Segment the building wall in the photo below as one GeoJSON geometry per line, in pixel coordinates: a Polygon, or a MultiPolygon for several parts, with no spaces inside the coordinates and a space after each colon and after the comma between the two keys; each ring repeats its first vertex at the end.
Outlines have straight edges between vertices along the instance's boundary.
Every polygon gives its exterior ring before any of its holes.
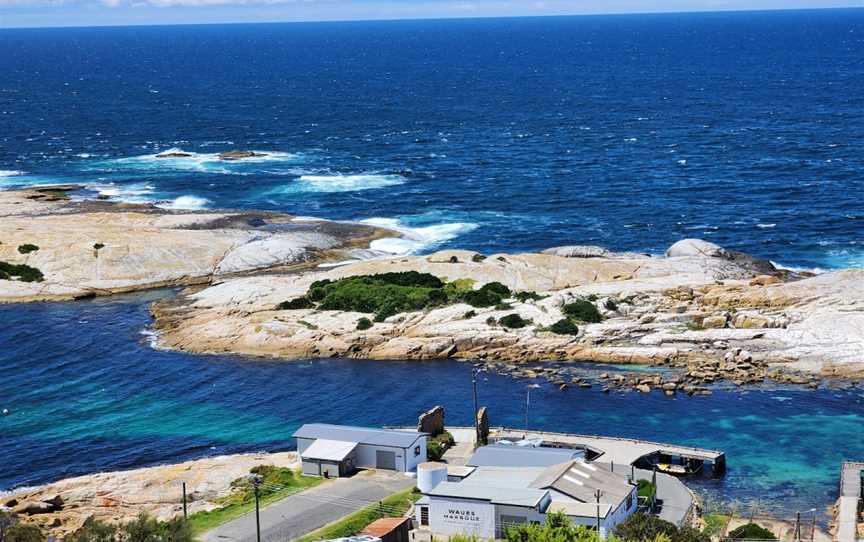
{"type": "Polygon", "coordinates": [[[536,509],[531,508],[503,505],[495,505],[496,513],[496,523],[498,531],[496,538],[502,538],[506,528],[510,526],[509,518],[524,518],[524,523],[545,523],[545,514],[540,512],[536,509]]]}
{"type": "MultiPolygon", "coordinates": [[[[496,535],[496,524],[497,518],[495,506],[488,502],[475,500],[435,497],[429,496],[429,529],[434,535],[444,537],[459,534],[477,537],[484,540],[494,539],[496,535]]],[[[415,508],[417,525],[420,524],[420,504],[415,508]]]]}
{"type": "MultiPolygon", "coordinates": [[[[397,447],[379,446],[364,444],[359,444],[354,453],[355,455],[355,462],[354,466],[357,468],[375,468],[377,460],[376,451],[380,450],[394,452],[396,461],[396,470],[407,472],[415,471],[418,465],[427,460],[426,436],[420,436],[411,448],[405,449],[397,447]],[[419,447],[419,454],[415,454],[415,447],[419,447]]],[[[313,443],[315,439],[311,439],[297,438],[297,446],[298,454],[302,456],[306,449],[313,443]]]]}

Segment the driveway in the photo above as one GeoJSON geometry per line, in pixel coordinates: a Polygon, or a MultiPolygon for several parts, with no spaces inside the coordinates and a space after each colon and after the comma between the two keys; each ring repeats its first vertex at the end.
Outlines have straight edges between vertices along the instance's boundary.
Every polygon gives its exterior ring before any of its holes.
{"type": "MultiPolygon", "coordinates": [[[[374,503],[392,494],[411,487],[415,484],[415,480],[400,473],[373,471],[362,471],[349,478],[340,478],[290,496],[261,509],[261,542],[283,542],[295,539],[374,503]]],[[[254,511],[205,533],[201,538],[206,542],[256,542],[255,515],[254,511]]]]}

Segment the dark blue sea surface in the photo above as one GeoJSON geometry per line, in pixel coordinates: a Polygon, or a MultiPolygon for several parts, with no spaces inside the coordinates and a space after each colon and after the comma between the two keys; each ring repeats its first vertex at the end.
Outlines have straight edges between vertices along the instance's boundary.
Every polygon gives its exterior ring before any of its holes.
{"type": "MultiPolygon", "coordinates": [[[[312,421],[376,425],[416,423],[416,415],[435,404],[444,404],[449,425],[470,425],[472,404],[470,363],[451,361],[412,362],[339,360],[288,362],[224,356],[199,356],[151,349],[146,331],[149,321],[148,302],[166,292],[66,303],[39,303],[21,306],[0,306],[0,368],[0,406],[11,413],[0,418],[0,489],[36,484],[79,474],[141,466],[242,451],[283,450],[294,446],[290,436],[302,423],[312,421]]],[[[728,453],[728,473],[720,480],[701,479],[692,484],[714,506],[738,502],[744,512],[757,500],[762,511],[789,517],[797,510],[826,507],[837,498],[839,463],[845,458],[864,457],[864,390],[810,390],[776,387],[743,393],[718,390],[712,396],[668,398],[659,393],[603,394],[599,388],[562,390],[544,382],[530,393],[529,427],[539,429],[642,438],[721,449],[728,453]]],[[[488,373],[478,383],[479,402],[489,407],[491,424],[524,427],[526,381],[488,373]]]]}
{"type": "MultiPolygon", "coordinates": [[[[183,208],[261,208],[342,220],[368,220],[402,229],[410,240],[381,248],[415,253],[448,246],[510,252],[577,243],[658,253],[682,237],[700,237],[791,266],[831,269],[864,264],[864,91],[864,10],[488,20],[35,30],[0,30],[0,188],[65,181],[86,184],[90,195],[183,208]],[[244,162],[220,162],[217,152],[249,148],[270,154],[244,162]],[[157,158],[171,148],[191,153],[185,158],[157,158]]],[[[11,413],[0,418],[0,490],[80,474],[239,451],[286,449],[293,429],[307,420],[365,424],[412,423],[419,411],[442,402],[452,424],[470,420],[469,364],[450,362],[365,362],[341,360],[289,363],[220,356],[197,356],[153,350],[148,343],[148,295],[102,300],[0,307],[0,406],[11,413]]],[[[650,438],[723,449],[730,455],[727,477],[696,484],[713,501],[755,501],[783,515],[834,501],[841,459],[864,457],[864,399],[861,391],[765,389],[693,399],[543,387],[532,396],[530,423],[536,428],[650,438]]],[[[491,374],[480,385],[481,402],[490,406],[493,424],[522,425],[525,382],[491,374]]]]}
{"type": "Polygon", "coordinates": [[[701,237],[792,266],[831,268],[862,264],[864,123],[864,9],[811,11],[480,20],[32,30],[0,30],[0,184],[82,181],[105,195],[128,200],[159,200],[168,205],[265,208],[336,219],[387,218],[415,231],[416,250],[439,244],[493,251],[540,249],[559,244],[588,243],[619,249],[660,252],[681,237],[701,237]],[[240,148],[281,153],[242,165],[215,161],[213,153],[240,148]],[[187,159],[154,159],[152,154],[174,147],[196,154],[187,159]]]}

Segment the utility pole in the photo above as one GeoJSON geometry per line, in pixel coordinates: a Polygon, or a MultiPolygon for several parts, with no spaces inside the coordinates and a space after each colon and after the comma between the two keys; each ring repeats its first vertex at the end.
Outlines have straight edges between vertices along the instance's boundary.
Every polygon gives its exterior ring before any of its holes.
{"type": "Polygon", "coordinates": [[[251,483],[253,484],[255,501],[256,527],[256,534],[257,542],[261,542],[260,523],[259,489],[261,478],[257,475],[252,475],[250,478],[251,483]]]}
{"type": "Polygon", "coordinates": [[[476,446],[480,446],[480,432],[478,416],[477,382],[477,377],[479,370],[475,368],[472,368],[472,378],[473,400],[473,413],[475,432],[475,440],[476,446]]]}
{"type": "Polygon", "coordinates": [[[183,511],[184,521],[188,519],[187,510],[187,497],[186,484],[184,481],[182,484],[183,495],[182,496],[183,511]]]}
{"type": "Polygon", "coordinates": [[[596,507],[596,526],[598,538],[599,539],[601,535],[600,534],[601,525],[600,514],[600,504],[601,492],[598,488],[596,491],[595,489],[596,507]]]}

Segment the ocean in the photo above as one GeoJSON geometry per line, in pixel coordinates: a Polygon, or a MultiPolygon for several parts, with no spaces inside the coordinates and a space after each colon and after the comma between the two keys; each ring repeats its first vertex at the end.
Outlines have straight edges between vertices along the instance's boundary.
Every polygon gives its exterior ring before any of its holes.
{"type": "MultiPolygon", "coordinates": [[[[699,237],[795,268],[830,269],[864,265],[864,175],[864,10],[470,20],[23,30],[0,30],[0,188],[60,182],[86,184],[90,195],[177,208],[251,208],[386,225],[403,230],[406,241],[386,247],[395,253],[422,253],[445,247],[514,252],[567,244],[598,244],[612,249],[660,253],[682,237],[699,237]],[[216,159],[217,152],[249,148],[269,155],[233,164],[216,159]],[[155,158],[171,148],[190,153],[184,158],[155,158]]],[[[94,471],[135,467],[219,453],[290,448],[290,433],[303,421],[373,424],[411,423],[425,407],[445,403],[451,423],[470,421],[469,364],[453,362],[412,363],[336,360],[286,363],[234,357],[197,356],[154,350],[147,341],[148,301],[169,291],[99,300],[0,307],[0,406],[11,412],[0,419],[0,490],[94,471]]],[[[759,502],[779,514],[830,504],[836,496],[839,460],[863,456],[864,398],[860,389],[807,391],[773,387],[742,393],[719,390],[709,398],[603,395],[597,389],[561,392],[550,386],[533,395],[530,422],[536,428],[641,437],[720,448],[729,454],[729,472],[723,480],[698,482],[698,488],[716,502],[759,502]]],[[[495,424],[520,425],[524,417],[524,382],[490,374],[480,389],[495,424]]]]}

